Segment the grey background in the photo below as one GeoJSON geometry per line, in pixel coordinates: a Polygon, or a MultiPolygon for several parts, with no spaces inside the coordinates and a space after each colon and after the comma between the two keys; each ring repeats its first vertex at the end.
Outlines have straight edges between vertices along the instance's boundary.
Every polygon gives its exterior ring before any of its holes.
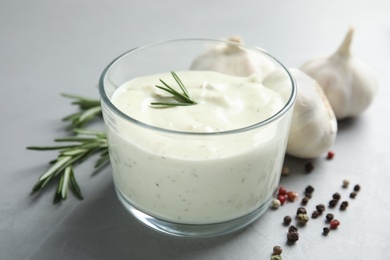
{"type": "Polygon", "coordinates": [[[32,1],[0,0],[0,163],[0,259],[243,259],[269,259],[274,245],[282,245],[284,259],[385,259],[390,252],[390,204],[388,188],[390,184],[389,114],[390,110],[390,2],[385,0],[358,1],[354,0],[338,0],[318,1],[306,0],[238,1],[226,0],[204,1],[160,1],[38,0],[32,1]],[[242,231],[226,236],[209,239],[181,239],[160,234],[146,228],[130,216],[117,201],[113,188],[110,166],[93,174],[91,161],[77,168],[76,173],[85,198],[81,203],[71,195],[63,204],[51,205],[55,187],[51,186],[44,192],[30,196],[31,188],[47,166],[47,162],[56,156],[56,152],[37,152],[24,150],[28,145],[51,145],[53,139],[65,135],[62,117],[75,111],[68,100],[59,95],[64,92],[98,98],[97,82],[101,72],[112,59],[131,48],[158,40],[187,37],[224,38],[233,35],[241,35],[247,44],[259,46],[267,50],[288,67],[298,67],[310,57],[334,52],[351,24],[357,28],[351,52],[372,66],[377,73],[380,84],[379,94],[371,107],[358,118],[340,122],[337,140],[332,148],[337,155],[330,162],[323,157],[313,160],[316,169],[309,175],[302,170],[305,161],[287,157],[285,163],[291,170],[291,175],[282,179],[283,186],[301,193],[309,183],[317,189],[307,207],[310,214],[317,203],[326,203],[337,190],[345,198],[351,191],[339,188],[343,179],[350,179],[351,185],[360,183],[363,189],[345,212],[332,211],[341,220],[341,226],[327,237],[322,236],[323,218],[312,220],[300,231],[301,239],[293,246],[286,245],[286,228],[280,223],[286,214],[294,215],[299,203],[290,203],[275,211],[270,210],[261,219],[242,231]]]}

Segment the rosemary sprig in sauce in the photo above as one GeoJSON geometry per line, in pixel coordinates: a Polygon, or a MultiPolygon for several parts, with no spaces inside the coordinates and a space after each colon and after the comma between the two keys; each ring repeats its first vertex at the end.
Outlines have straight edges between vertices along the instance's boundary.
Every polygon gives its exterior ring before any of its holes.
{"type": "Polygon", "coordinates": [[[155,88],[156,87],[169,93],[172,94],[174,99],[176,99],[176,102],[165,101],[151,102],[151,105],[154,106],[164,107],[171,106],[188,106],[198,104],[193,100],[192,100],[190,95],[188,91],[180,79],[175,72],[172,71],[171,73],[173,77],[179,86],[183,93],[181,93],[177,91],[167,84],[167,83],[160,79],[160,81],[164,86],[155,85],[155,88]]]}
{"type": "Polygon", "coordinates": [[[58,181],[57,188],[53,202],[56,203],[67,198],[68,189],[72,190],[75,196],[79,199],[83,199],[81,191],[75,177],[74,168],[77,164],[80,164],[95,154],[101,154],[95,165],[96,170],[109,162],[107,139],[105,133],[80,127],[90,122],[97,117],[101,118],[101,109],[99,100],[89,99],[78,96],[65,94],[65,96],[76,100],[72,104],[78,104],[80,111],[64,118],[63,121],[70,121],[69,130],[72,130],[72,134],[66,137],[55,139],[54,141],[62,144],[53,146],[30,146],[26,149],[41,151],[54,150],[58,150],[59,153],[56,159],[52,160],[48,169],[38,180],[33,189],[33,193],[42,190],[50,182],[58,181]]]}

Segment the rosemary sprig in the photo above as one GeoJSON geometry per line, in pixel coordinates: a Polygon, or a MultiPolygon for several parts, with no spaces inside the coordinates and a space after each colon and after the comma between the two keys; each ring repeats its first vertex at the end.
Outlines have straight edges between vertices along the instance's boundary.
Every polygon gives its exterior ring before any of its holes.
{"type": "Polygon", "coordinates": [[[80,164],[95,154],[101,154],[95,164],[95,168],[99,168],[109,162],[107,142],[105,133],[97,131],[81,128],[82,127],[96,118],[101,119],[102,117],[100,101],[96,99],[92,99],[74,95],[66,94],[61,95],[74,100],[72,104],[79,106],[79,111],[63,118],[63,121],[71,122],[66,129],[73,131],[70,135],[66,137],[55,139],[54,141],[62,144],[51,146],[30,146],[26,149],[40,151],[57,150],[59,153],[56,159],[50,161],[50,167],[38,180],[33,189],[33,193],[42,190],[50,182],[58,181],[57,188],[54,199],[54,204],[67,198],[68,189],[71,189],[77,198],[83,199],[81,191],[75,177],[74,168],[77,164],[80,164]]]}
{"type": "Polygon", "coordinates": [[[155,88],[156,87],[169,93],[173,95],[173,97],[177,102],[162,101],[158,102],[151,102],[152,107],[153,106],[164,106],[162,107],[171,106],[188,106],[198,104],[193,100],[192,100],[190,95],[188,91],[180,79],[175,72],[172,71],[171,73],[173,77],[179,86],[183,93],[181,93],[177,91],[168,85],[167,83],[160,79],[160,81],[164,86],[155,85],[155,88]]]}
{"type": "Polygon", "coordinates": [[[58,150],[59,154],[55,160],[51,161],[51,165],[47,171],[41,176],[33,188],[33,193],[43,189],[49,182],[55,179],[55,177],[60,176],[60,178],[54,199],[54,203],[56,203],[67,198],[67,191],[69,187],[78,199],[83,199],[80,189],[75,178],[73,170],[74,166],[83,162],[94,154],[101,154],[95,165],[95,168],[99,168],[109,162],[107,141],[105,133],[86,129],[74,129],[76,135],[63,138],[56,139],[53,141],[62,143],[64,142],[70,144],[55,146],[31,146],[26,149],[43,151],[44,150],[58,150]]]}
{"type": "Polygon", "coordinates": [[[87,123],[93,120],[94,118],[102,116],[102,112],[100,104],[100,101],[95,99],[91,99],[75,95],[67,94],[62,94],[63,96],[74,100],[72,104],[79,106],[79,111],[67,116],[62,119],[64,121],[68,121],[71,123],[68,129],[79,128],[83,126],[87,123]]]}

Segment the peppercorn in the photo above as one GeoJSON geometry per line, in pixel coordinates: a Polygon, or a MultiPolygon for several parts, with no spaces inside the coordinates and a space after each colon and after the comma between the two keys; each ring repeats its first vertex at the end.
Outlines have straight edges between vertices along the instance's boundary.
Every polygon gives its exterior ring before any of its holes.
{"type": "Polygon", "coordinates": [[[279,255],[272,255],[270,259],[271,260],[282,260],[282,257],[279,255]]]}
{"type": "Polygon", "coordinates": [[[309,199],[306,195],[303,199],[302,197],[301,205],[307,205],[307,204],[309,200],[309,199]]]}
{"type": "Polygon", "coordinates": [[[314,190],[314,188],[310,185],[308,185],[305,189],[305,193],[307,193],[312,194],[314,190]]]}
{"type": "Polygon", "coordinates": [[[329,207],[332,208],[336,206],[338,202],[336,199],[333,199],[329,201],[329,207]]]}
{"type": "Polygon", "coordinates": [[[357,193],[358,192],[351,192],[350,194],[350,198],[354,199],[356,197],[357,193]]]}
{"type": "Polygon", "coordinates": [[[334,193],[332,197],[334,198],[332,199],[338,200],[336,201],[340,200],[341,196],[337,191],[336,193],[334,193]]]}
{"type": "Polygon", "coordinates": [[[281,206],[281,202],[277,199],[274,199],[271,204],[271,206],[273,209],[277,209],[281,206]]]}
{"type": "Polygon", "coordinates": [[[345,210],[348,206],[349,205],[348,201],[343,201],[340,206],[340,210],[345,210]]]}
{"type": "Polygon", "coordinates": [[[293,225],[291,225],[288,230],[288,232],[298,232],[298,228],[293,225]]]}
{"type": "Polygon", "coordinates": [[[287,167],[283,167],[281,173],[283,176],[286,176],[290,174],[289,168],[287,167]]]}
{"type": "Polygon", "coordinates": [[[360,184],[359,186],[358,184],[354,186],[354,191],[356,192],[360,191],[360,184]]]}
{"type": "Polygon", "coordinates": [[[305,164],[305,170],[307,173],[311,173],[314,169],[314,166],[312,162],[309,162],[305,164]]]}
{"type": "Polygon", "coordinates": [[[330,232],[330,229],[327,227],[324,227],[323,229],[323,233],[325,236],[329,234],[328,233],[330,232]]]}
{"type": "Polygon", "coordinates": [[[314,212],[313,210],[312,217],[313,218],[317,218],[320,214],[316,209],[314,212]]]}
{"type": "Polygon", "coordinates": [[[343,184],[342,187],[344,188],[348,188],[350,182],[347,180],[343,180],[343,184]]]}
{"type": "Polygon", "coordinates": [[[338,220],[334,219],[330,222],[330,228],[335,229],[340,225],[340,222],[338,220]]]}
{"type": "Polygon", "coordinates": [[[297,200],[299,196],[298,193],[292,191],[288,191],[290,192],[287,192],[287,197],[288,201],[293,202],[297,200]]]}
{"type": "Polygon", "coordinates": [[[299,240],[299,235],[297,231],[292,231],[287,233],[287,238],[288,242],[293,243],[294,243],[299,240]]]}
{"type": "Polygon", "coordinates": [[[312,198],[312,194],[310,193],[306,193],[305,191],[305,195],[304,193],[305,197],[308,197],[306,198],[310,199],[312,198]]]}
{"type": "Polygon", "coordinates": [[[323,211],[325,211],[325,205],[321,204],[319,204],[316,206],[316,210],[317,210],[319,214],[322,214],[323,211]]]}
{"type": "Polygon", "coordinates": [[[282,206],[284,204],[286,200],[286,196],[284,195],[278,195],[277,198],[280,202],[282,206]]]}
{"type": "Polygon", "coordinates": [[[297,220],[300,225],[305,225],[309,220],[309,219],[307,215],[308,214],[300,214],[297,216],[297,220]]]}
{"type": "Polygon", "coordinates": [[[329,222],[333,220],[334,216],[332,213],[328,213],[326,216],[326,220],[329,222]]]}
{"type": "Polygon", "coordinates": [[[296,215],[303,214],[307,214],[307,212],[305,208],[303,207],[299,207],[297,210],[296,215]]]}
{"type": "Polygon", "coordinates": [[[281,186],[280,186],[278,190],[278,195],[286,195],[287,193],[287,191],[285,187],[281,186]]]}
{"type": "Polygon", "coordinates": [[[292,220],[293,219],[289,216],[285,216],[283,220],[284,225],[286,225],[286,226],[290,224],[292,220]]]}
{"type": "Polygon", "coordinates": [[[282,251],[283,251],[281,247],[279,246],[274,246],[273,251],[273,255],[281,255],[282,251]]]}
{"type": "Polygon", "coordinates": [[[329,160],[333,159],[334,155],[334,152],[332,151],[328,151],[327,155],[327,159],[329,160]]]}

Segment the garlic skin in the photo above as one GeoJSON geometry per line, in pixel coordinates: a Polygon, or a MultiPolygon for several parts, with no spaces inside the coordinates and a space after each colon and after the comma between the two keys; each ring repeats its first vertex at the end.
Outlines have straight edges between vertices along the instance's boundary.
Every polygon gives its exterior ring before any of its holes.
{"type": "Polygon", "coordinates": [[[350,54],[350,46],[353,36],[354,30],[351,26],[344,40],[336,52],[332,55],[327,57],[315,58],[306,62],[301,66],[301,70],[316,80],[323,89],[329,101],[338,120],[350,117],[355,117],[359,115],[369,107],[377,93],[378,89],[378,83],[374,71],[365,63],[350,54]]]}
{"type": "Polygon", "coordinates": [[[210,70],[230,75],[246,77],[256,73],[263,79],[264,78],[275,69],[275,65],[270,61],[257,52],[241,48],[239,44],[244,44],[243,40],[238,35],[225,39],[232,44],[222,43],[207,50],[194,59],[190,67],[191,70],[210,70]]]}
{"type": "MultiPolygon", "coordinates": [[[[288,140],[286,153],[292,156],[300,158],[309,159],[318,157],[328,151],[335,141],[337,133],[337,120],[328,100],[319,84],[313,79],[298,69],[292,68],[288,69],[295,79],[297,87],[297,95],[294,107],[288,140]]],[[[286,99],[289,95],[288,90],[289,79],[280,71],[276,71],[270,75],[263,81],[263,85],[267,87],[278,91],[282,90],[282,97],[286,99]],[[279,85],[274,83],[279,81],[279,85]],[[282,81],[280,77],[284,77],[282,81]]]]}

